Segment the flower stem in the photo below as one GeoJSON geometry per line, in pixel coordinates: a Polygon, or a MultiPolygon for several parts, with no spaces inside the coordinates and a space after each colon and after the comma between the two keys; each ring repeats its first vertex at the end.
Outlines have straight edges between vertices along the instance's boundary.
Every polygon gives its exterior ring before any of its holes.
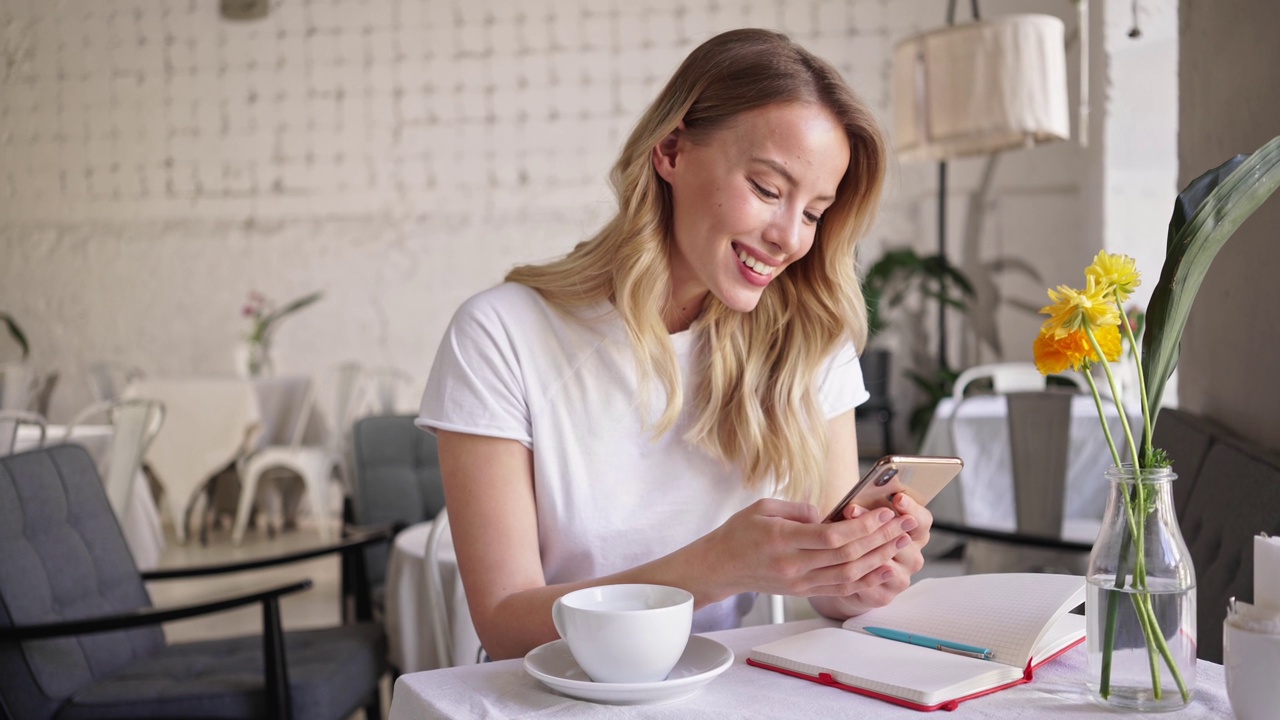
{"type": "MultiPolygon", "coordinates": [[[[1086,324],[1084,328],[1087,337],[1102,366],[1112,392],[1112,396],[1120,416],[1121,423],[1131,454],[1135,469],[1139,466],[1139,457],[1134,439],[1129,425],[1127,416],[1121,403],[1119,389],[1110,368],[1109,363],[1101,349],[1091,328],[1086,324]]],[[[1107,425],[1104,417],[1103,424],[1107,425]]]]}
{"type": "MultiPolygon", "coordinates": [[[[1141,352],[1119,297],[1118,291],[1116,291],[1115,298],[1117,307],[1124,319],[1121,323],[1133,354],[1138,378],[1138,384],[1140,391],[1141,404],[1144,429],[1144,446],[1149,454],[1153,448],[1152,441],[1153,426],[1145,380],[1141,359],[1141,352]]],[[[1149,463],[1139,463],[1135,457],[1134,467],[1146,467],[1149,463]]]]}

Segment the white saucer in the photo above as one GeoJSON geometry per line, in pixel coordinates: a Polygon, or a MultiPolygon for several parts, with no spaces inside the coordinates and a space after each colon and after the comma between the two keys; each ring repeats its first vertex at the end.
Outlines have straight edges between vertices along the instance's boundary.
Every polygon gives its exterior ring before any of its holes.
{"type": "Polygon", "coordinates": [[[692,635],[682,656],[666,679],[658,682],[640,683],[597,683],[592,681],[574,659],[564,640],[557,640],[543,645],[529,652],[524,659],[524,667],[529,674],[551,689],[568,696],[599,703],[625,705],[674,703],[696,695],[710,682],[733,664],[734,654],[729,648],[714,640],[698,635],[692,635]]]}

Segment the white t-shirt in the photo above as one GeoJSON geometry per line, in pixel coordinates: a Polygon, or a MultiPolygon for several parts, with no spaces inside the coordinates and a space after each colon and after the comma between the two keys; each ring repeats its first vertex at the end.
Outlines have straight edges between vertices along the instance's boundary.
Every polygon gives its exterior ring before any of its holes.
{"type": "MultiPolygon", "coordinates": [[[[683,439],[691,419],[687,407],[674,429],[654,441],[642,418],[633,350],[620,318],[608,301],[590,310],[563,315],[527,286],[507,283],[473,296],[458,309],[440,345],[423,397],[417,424],[429,430],[439,429],[515,440],[532,449],[539,542],[546,583],[557,584],[607,575],[657,559],[705,535],[747,505],[770,494],[770,487],[746,489],[739,469],[721,462],[683,439]]],[[[869,398],[852,343],[835,352],[820,375],[820,403],[828,419],[843,413],[869,398]]],[[[694,632],[737,627],[755,596],[747,595],[706,607],[695,613],[694,632]]],[[[695,334],[689,330],[671,335],[685,388],[689,388],[695,334]]],[[[652,381],[648,417],[655,418],[666,402],[660,382],[652,381]]]]}

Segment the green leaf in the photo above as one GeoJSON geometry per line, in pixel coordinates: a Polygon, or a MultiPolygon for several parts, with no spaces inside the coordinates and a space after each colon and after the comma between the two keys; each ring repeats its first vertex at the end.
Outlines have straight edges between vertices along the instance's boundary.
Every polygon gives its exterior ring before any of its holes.
{"type": "Polygon", "coordinates": [[[1239,156],[1197,178],[1179,195],[1170,224],[1166,258],[1148,309],[1143,344],[1143,364],[1152,415],[1158,413],[1164,388],[1178,361],[1180,341],[1195,297],[1216,254],[1239,226],[1280,186],[1280,137],[1276,137],[1247,158],[1239,156]]]}
{"type": "Polygon", "coordinates": [[[284,317],[292,313],[302,309],[315,302],[321,299],[323,293],[318,291],[299,298],[272,312],[261,321],[260,325],[262,329],[261,335],[265,336],[272,324],[277,322],[284,317]]]}
{"type": "Polygon", "coordinates": [[[5,323],[9,333],[14,340],[20,347],[22,351],[22,359],[25,360],[29,357],[29,344],[27,339],[20,327],[9,313],[0,313],[0,317],[5,323]]]}

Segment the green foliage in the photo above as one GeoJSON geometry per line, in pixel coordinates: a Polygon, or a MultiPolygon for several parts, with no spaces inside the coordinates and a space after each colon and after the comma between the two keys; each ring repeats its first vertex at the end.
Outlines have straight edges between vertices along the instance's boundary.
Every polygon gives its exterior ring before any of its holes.
{"type": "Polygon", "coordinates": [[[27,360],[30,350],[29,343],[24,333],[13,317],[7,313],[0,312],[0,320],[3,320],[11,337],[20,347],[22,351],[22,359],[27,360]]]}
{"type": "Polygon", "coordinates": [[[898,306],[914,291],[929,299],[963,311],[967,308],[967,300],[974,296],[974,289],[966,276],[941,255],[919,256],[911,247],[886,251],[870,268],[863,279],[862,286],[868,313],[869,334],[872,338],[888,326],[883,310],[898,306]]]}
{"type": "Polygon", "coordinates": [[[300,297],[281,307],[267,312],[262,304],[249,307],[253,320],[253,328],[249,337],[250,342],[259,343],[264,342],[273,330],[275,324],[288,315],[298,311],[320,300],[323,293],[318,291],[300,297]]]}
{"type": "Polygon", "coordinates": [[[1178,361],[1180,342],[1194,299],[1214,257],[1232,234],[1280,185],[1280,136],[1271,140],[1250,156],[1238,156],[1197,178],[1178,197],[1169,227],[1167,255],[1147,312],[1147,328],[1143,340],[1143,366],[1150,406],[1157,413],[1166,383],[1178,361]]]}

